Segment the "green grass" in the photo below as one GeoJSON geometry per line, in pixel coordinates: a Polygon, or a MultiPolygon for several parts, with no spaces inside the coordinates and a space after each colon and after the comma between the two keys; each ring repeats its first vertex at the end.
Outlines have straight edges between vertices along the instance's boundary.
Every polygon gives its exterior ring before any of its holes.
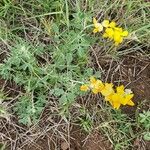
{"type": "Polygon", "coordinates": [[[134,139],[149,133],[149,127],[141,126],[146,122],[138,122],[139,112],[132,118],[120,111],[115,111],[103,101],[100,105],[100,109],[88,101],[83,105],[77,101],[78,98],[87,96],[79,90],[80,86],[85,82],[93,75],[101,79],[106,80],[100,75],[104,72],[99,68],[94,68],[92,56],[92,49],[98,57],[108,57],[119,62],[121,57],[126,57],[126,55],[139,54],[143,57],[150,57],[149,47],[150,43],[149,37],[150,35],[150,3],[143,0],[55,0],[5,0],[0,1],[0,56],[5,55],[5,58],[0,61],[0,78],[5,79],[5,81],[14,83],[22,89],[13,94],[5,89],[8,85],[2,85],[6,87],[0,89],[3,95],[8,92],[11,97],[7,101],[7,96],[0,99],[0,116],[8,121],[12,116],[16,118],[21,126],[23,124],[30,128],[42,120],[41,116],[46,107],[50,105],[55,106],[55,112],[51,107],[49,116],[58,116],[67,122],[80,125],[83,130],[90,134],[93,130],[98,129],[110,142],[115,150],[132,149],[134,139]],[[114,20],[120,26],[129,31],[130,35],[123,43],[116,48],[111,41],[102,38],[102,36],[97,34],[95,36],[92,32],[93,28],[92,21],[92,17],[96,17],[100,22],[106,19],[114,20]],[[138,134],[134,132],[135,128],[140,130],[138,134]],[[95,112],[91,110],[91,107],[95,108],[95,112]]]}

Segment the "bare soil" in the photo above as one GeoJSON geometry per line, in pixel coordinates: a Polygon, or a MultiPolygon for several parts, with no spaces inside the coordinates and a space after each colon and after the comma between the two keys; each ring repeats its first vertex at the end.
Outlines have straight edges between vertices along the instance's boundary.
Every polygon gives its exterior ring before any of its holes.
{"type": "Polygon", "coordinates": [[[69,136],[70,136],[68,141],[63,141],[65,140],[60,138],[54,139],[50,139],[51,135],[47,135],[46,137],[42,138],[41,138],[37,140],[33,143],[33,142],[29,145],[24,147],[23,149],[26,150],[57,150],[55,149],[64,150],[112,150],[112,147],[110,143],[97,131],[91,132],[93,133],[87,136],[85,132],[84,134],[83,132],[79,127],[75,127],[74,126],[73,131],[71,131],[69,136]]]}

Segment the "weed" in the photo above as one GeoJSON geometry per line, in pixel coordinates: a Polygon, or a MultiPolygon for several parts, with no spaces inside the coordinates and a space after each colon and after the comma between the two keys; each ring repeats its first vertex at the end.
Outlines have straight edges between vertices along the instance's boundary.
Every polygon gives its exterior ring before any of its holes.
{"type": "Polygon", "coordinates": [[[83,129],[85,131],[88,133],[90,133],[92,131],[92,127],[93,123],[92,119],[88,111],[86,110],[84,109],[86,108],[82,108],[81,110],[80,108],[80,114],[81,114],[78,119],[79,119],[80,125],[83,129]]]}

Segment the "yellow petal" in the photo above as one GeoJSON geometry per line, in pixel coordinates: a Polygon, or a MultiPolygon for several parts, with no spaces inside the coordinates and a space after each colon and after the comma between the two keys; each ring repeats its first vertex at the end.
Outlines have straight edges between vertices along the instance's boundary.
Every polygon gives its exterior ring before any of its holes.
{"type": "Polygon", "coordinates": [[[133,98],[134,94],[127,94],[126,97],[127,100],[129,100],[133,98]]]}
{"type": "Polygon", "coordinates": [[[129,32],[128,34],[128,31],[123,31],[121,35],[125,37],[128,36],[129,32]]]}
{"type": "Polygon", "coordinates": [[[127,103],[128,105],[133,106],[135,105],[133,101],[131,100],[130,99],[127,103]]]}
{"type": "Polygon", "coordinates": [[[119,32],[122,33],[123,31],[124,30],[120,27],[115,27],[114,29],[119,32]]]}
{"type": "Polygon", "coordinates": [[[114,110],[115,109],[119,109],[121,105],[120,103],[117,102],[113,103],[114,110]]]}
{"type": "Polygon", "coordinates": [[[105,38],[109,37],[108,36],[107,33],[104,33],[103,36],[105,38]]]}
{"type": "Polygon", "coordinates": [[[92,77],[90,77],[90,88],[94,88],[96,83],[96,78],[92,77]]]}
{"type": "Polygon", "coordinates": [[[104,85],[101,80],[97,80],[96,83],[95,88],[97,88],[98,92],[101,92],[103,90],[104,86],[104,85]]]}
{"type": "Polygon", "coordinates": [[[112,98],[113,94],[109,94],[111,95],[105,96],[105,100],[110,102],[111,104],[112,102],[112,98]]]}
{"type": "Polygon", "coordinates": [[[101,92],[102,95],[105,96],[105,97],[110,95],[114,93],[113,86],[113,84],[111,83],[105,83],[105,86],[101,92]]]}
{"type": "Polygon", "coordinates": [[[97,33],[98,31],[96,27],[94,30],[93,28],[93,33],[97,33]]]}
{"type": "Polygon", "coordinates": [[[124,99],[120,102],[124,105],[128,104],[128,102],[130,102],[134,95],[135,94],[129,94],[125,95],[124,99]]]}
{"type": "Polygon", "coordinates": [[[114,34],[114,41],[119,43],[122,38],[121,35],[121,33],[117,31],[115,31],[114,34]]]}
{"type": "Polygon", "coordinates": [[[122,97],[120,100],[120,102],[122,105],[126,105],[128,101],[126,98],[122,97]]]}
{"type": "Polygon", "coordinates": [[[105,20],[102,22],[102,26],[107,27],[109,26],[109,20],[105,20]]]}
{"type": "Polygon", "coordinates": [[[114,28],[115,28],[116,24],[113,20],[109,25],[109,27],[114,28]]]}
{"type": "Polygon", "coordinates": [[[122,98],[119,94],[115,93],[114,95],[113,93],[111,100],[112,98],[112,105],[115,109],[119,109],[120,105],[121,105],[120,100],[122,98]]]}
{"type": "Polygon", "coordinates": [[[98,86],[104,86],[101,80],[97,80],[96,83],[98,86]]]}
{"type": "Polygon", "coordinates": [[[81,91],[85,91],[85,93],[88,89],[89,91],[89,89],[88,85],[82,85],[80,88],[81,91]]]}
{"type": "Polygon", "coordinates": [[[114,37],[115,45],[116,46],[117,46],[123,42],[123,38],[121,37],[116,37],[115,39],[114,37]]]}
{"type": "Polygon", "coordinates": [[[115,102],[119,102],[121,97],[119,94],[115,93],[112,95],[112,101],[115,102]]]}
{"type": "Polygon", "coordinates": [[[102,24],[99,24],[98,26],[98,30],[99,32],[103,31],[103,27],[102,24]]]}
{"type": "Polygon", "coordinates": [[[125,93],[124,90],[124,86],[122,85],[120,86],[119,86],[116,88],[117,92],[118,93],[122,95],[125,93]]]}
{"type": "Polygon", "coordinates": [[[115,33],[114,36],[115,45],[116,43],[117,45],[123,42],[123,39],[119,33],[115,33]]]}
{"type": "Polygon", "coordinates": [[[105,31],[108,36],[108,37],[112,39],[114,35],[114,30],[111,28],[107,28],[105,31]]]}
{"type": "Polygon", "coordinates": [[[96,24],[97,22],[96,18],[93,18],[93,24],[96,24]]]}
{"type": "Polygon", "coordinates": [[[93,87],[92,91],[94,94],[98,94],[98,89],[94,88],[93,87]]]}
{"type": "Polygon", "coordinates": [[[91,78],[90,76],[90,82],[92,83],[96,83],[96,78],[92,76],[91,78]]]}
{"type": "Polygon", "coordinates": [[[99,32],[100,32],[104,29],[103,28],[102,24],[98,23],[95,23],[94,26],[95,27],[93,31],[94,33],[99,32]]]}
{"type": "Polygon", "coordinates": [[[100,28],[98,27],[102,24],[99,23],[98,23],[94,24],[95,29],[96,28],[100,28]]]}

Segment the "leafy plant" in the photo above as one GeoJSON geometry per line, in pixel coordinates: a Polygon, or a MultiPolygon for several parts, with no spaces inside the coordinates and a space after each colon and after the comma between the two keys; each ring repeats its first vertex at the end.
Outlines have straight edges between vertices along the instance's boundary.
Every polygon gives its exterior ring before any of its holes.
{"type": "Polygon", "coordinates": [[[139,114],[139,118],[137,119],[139,119],[139,123],[146,129],[150,129],[150,111],[142,111],[144,112],[139,114]]]}
{"type": "Polygon", "coordinates": [[[139,118],[138,119],[140,124],[144,129],[143,138],[148,141],[150,141],[150,111],[149,110],[147,111],[143,111],[143,112],[139,114],[139,118]]]}
{"type": "MultiPolygon", "coordinates": [[[[50,46],[46,46],[40,43],[35,45],[21,39],[19,39],[11,49],[10,53],[4,61],[0,66],[0,74],[4,79],[8,80],[12,80],[18,85],[23,87],[23,90],[18,102],[16,103],[14,111],[18,114],[19,121],[24,124],[30,125],[36,122],[42,110],[43,110],[49,93],[57,98],[61,107],[61,113],[67,114],[70,106],[81,93],[79,90],[80,85],[82,80],[84,80],[88,77],[90,68],[86,67],[88,63],[88,49],[90,45],[94,40],[88,35],[82,32],[85,28],[83,22],[84,18],[78,18],[78,22],[75,27],[76,18],[72,19],[69,30],[66,24],[66,29],[61,35],[59,32],[55,32],[55,35],[52,40],[54,44],[50,46]],[[49,53],[50,61],[45,60],[44,55],[49,53]],[[40,61],[44,60],[44,64],[40,61]],[[80,28],[77,26],[80,25],[80,28]]],[[[52,26],[52,30],[56,31],[55,30],[54,26],[52,26]]]]}
{"type": "Polygon", "coordinates": [[[39,116],[41,113],[43,109],[46,102],[46,98],[45,95],[41,95],[44,93],[42,93],[38,92],[40,93],[35,94],[37,93],[32,94],[34,93],[26,93],[20,97],[18,102],[16,103],[16,107],[14,109],[17,113],[19,117],[19,122],[25,124],[29,126],[38,121],[39,116]]]}
{"type": "Polygon", "coordinates": [[[93,127],[92,128],[93,123],[92,119],[90,115],[87,110],[84,109],[86,108],[82,108],[80,109],[81,115],[79,117],[79,122],[81,123],[79,123],[81,127],[82,127],[84,131],[89,132],[87,133],[91,132],[91,131],[93,127]]]}

